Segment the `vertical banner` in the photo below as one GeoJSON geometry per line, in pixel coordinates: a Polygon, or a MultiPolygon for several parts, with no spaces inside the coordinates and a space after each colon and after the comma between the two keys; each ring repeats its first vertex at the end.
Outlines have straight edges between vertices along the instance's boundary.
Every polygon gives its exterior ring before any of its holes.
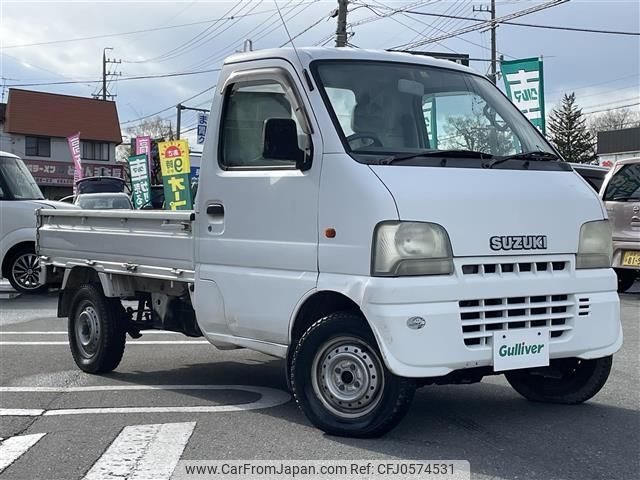
{"type": "Polygon", "coordinates": [[[189,175],[190,175],[190,163],[188,142],[185,140],[178,140],[176,141],[162,142],[158,143],[159,156],[164,188],[165,209],[176,210],[188,210],[192,208],[192,200],[189,175]]]}
{"type": "Polygon", "coordinates": [[[77,187],[76,182],[83,178],[82,167],[81,153],[80,144],[80,131],[74,135],[67,137],[68,144],[71,154],[73,164],[74,168],[73,183],[73,194],[75,195],[77,192],[77,187]]]}
{"type": "Polygon", "coordinates": [[[438,149],[437,123],[436,97],[427,97],[423,102],[423,114],[426,126],[429,133],[429,148],[434,149],[438,149]]]}
{"type": "Polygon", "coordinates": [[[534,125],[545,135],[545,112],[544,97],[543,64],[542,60],[537,58],[530,58],[521,60],[505,61],[501,61],[501,71],[504,79],[506,91],[508,96],[511,100],[530,121],[534,125]]]}
{"type": "Polygon", "coordinates": [[[207,127],[208,123],[208,114],[203,112],[198,112],[197,135],[197,144],[204,144],[205,140],[207,127]]]}
{"type": "Polygon", "coordinates": [[[138,209],[149,203],[151,194],[150,181],[147,159],[147,154],[140,154],[128,158],[130,173],[132,197],[135,209],[138,209]]]}
{"type": "Polygon", "coordinates": [[[138,155],[144,154],[147,156],[148,172],[151,172],[152,168],[151,161],[151,147],[152,149],[151,140],[151,136],[137,136],[135,139],[135,154],[138,155]]]}

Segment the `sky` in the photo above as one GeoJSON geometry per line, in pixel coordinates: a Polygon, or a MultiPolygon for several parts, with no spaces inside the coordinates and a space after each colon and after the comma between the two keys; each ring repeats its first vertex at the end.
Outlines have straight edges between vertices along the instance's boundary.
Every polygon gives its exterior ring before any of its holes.
{"type": "MultiPolygon", "coordinates": [[[[207,0],[139,1],[58,1],[0,0],[0,88],[5,102],[10,85],[74,81],[95,81],[101,79],[103,49],[109,46],[108,57],[122,62],[109,65],[110,71],[122,73],[109,86],[109,92],[115,94],[120,119],[124,130],[146,116],[162,110],[159,116],[175,125],[175,104],[192,97],[186,104],[197,108],[209,108],[217,75],[216,71],[186,76],[125,80],[130,77],[213,70],[220,67],[225,56],[242,49],[245,39],[252,39],[254,49],[277,47],[288,41],[273,0],[213,1],[207,0]]],[[[574,32],[500,25],[497,31],[497,49],[505,59],[543,57],[547,112],[557,105],[563,93],[575,91],[579,106],[587,113],[640,102],[640,36],[574,32]]],[[[359,0],[351,3],[348,18],[351,44],[360,48],[386,49],[424,38],[431,38],[475,24],[466,20],[402,13],[386,16],[393,9],[405,8],[420,12],[486,19],[489,14],[476,11],[489,5],[489,1],[455,0],[393,1],[359,0]]],[[[640,2],[636,0],[572,0],[563,4],[521,17],[515,21],[544,25],[640,32],[640,2]]],[[[336,23],[330,16],[338,1],[276,0],[297,47],[323,43],[332,46],[336,23]]],[[[488,72],[490,53],[490,31],[476,31],[417,48],[426,51],[467,53],[473,60],[470,66],[481,73],[488,72]]],[[[63,85],[26,86],[22,88],[89,97],[100,89],[99,83],[74,83],[63,85]]],[[[497,17],[547,3],[548,0],[496,0],[497,17]]],[[[195,127],[196,112],[183,112],[183,130],[195,127]]],[[[193,139],[193,130],[184,135],[193,139]]]]}

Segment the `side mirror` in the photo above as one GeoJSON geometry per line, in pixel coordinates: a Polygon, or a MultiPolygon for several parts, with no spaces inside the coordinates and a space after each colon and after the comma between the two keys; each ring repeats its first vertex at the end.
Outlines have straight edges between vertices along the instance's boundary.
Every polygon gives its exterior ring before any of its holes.
{"type": "Polygon", "coordinates": [[[296,123],[293,119],[287,118],[270,118],[265,121],[263,135],[263,158],[268,159],[294,161],[298,169],[303,170],[308,170],[311,166],[311,156],[306,154],[303,150],[298,147],[298,139],[296,123]]]}

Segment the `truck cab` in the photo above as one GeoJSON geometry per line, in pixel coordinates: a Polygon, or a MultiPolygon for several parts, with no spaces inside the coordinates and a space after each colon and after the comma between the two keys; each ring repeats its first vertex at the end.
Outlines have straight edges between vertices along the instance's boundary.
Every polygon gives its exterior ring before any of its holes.
{"type": "MultiPolygon", "coordinates": [[[[123,224],[153,220],[142,212],[125,213],[126,223],[95,217],[95,236],[82,233],[95,249],[106,224],[110,226],[109,245],[89,259],[97,275],[78,270],[83,282],[92,279],[110,302],[146,290],[162,309],[150,307],[150,325],[165,326],[191,311],[194,325],[183,327],[186,334],[201,334],[219,348],[249,348],[285,359],[286,376],[299,406],[316,426],[334,435],[379,436],[397,424],[407,410],[416,387],[429,384],[468,383],[502,372],[517,391],[530,400],[577,404],[594,396],[607,381],[612,355],[622,344],[616,277],[611,267],[611,232],[604,209],[596,193],[558,154],[506,97],[484,77],[454,63],[406,54],[346,49],[303,48],[250,52],[228,57],[219,75],[202,160],[198,194],[192,221],[165,216],[164,230],[182,225],[181,238],[192,235],[193,271],[183,271],[185,258],[163,271],[171,286],[158,288],[159,269],[174,259],[150,258],[158,235],[148,231],[148,241],[130,239],[127,229],[143,237],[144,229],[123,224]],[[131,252],[117,251],[118,230],[131,252]],[[184,286],[175,271],[179,264],[184,286]]],[[[57,246],[73,244],[72,230],[48,219],[42,212],[41,253],[63,256],[48,262],[67,268],[65,295],[86,303],[65,303],[60,316],[69,316],[70,333],[85,313],[81,307],[96,297],[95,290],[80,296],[70,252],[63,255],[57,246]]],[[[94,360],[75,360],[86,371],[116,368],[119,359],[101,360],[99,348],[94,360]]],[[[85,229],[91,227],[92,216],[83,212],[85,229]]],[[[110,303],[109,311],[123,312],[110,303]]]]}

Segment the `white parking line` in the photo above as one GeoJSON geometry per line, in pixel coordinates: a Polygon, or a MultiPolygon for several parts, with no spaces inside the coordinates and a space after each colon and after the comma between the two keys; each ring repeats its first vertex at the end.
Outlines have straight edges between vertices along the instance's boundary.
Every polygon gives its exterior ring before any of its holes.
{"type": "Polygon", "coordinates": [[[127,478],[133,480],[160,480],[169,479],[195,427],[195,422],[182,423],[141,425],[125,427],[115,440],[84,477],[84,480],[106,480],[127,478]]]}
{"type": "Polygon", "coordinates": [[[172,406],[156,407],[123,407],[81,408],[51,410],[37,409],[8,409],[0,408],[0,416],[54,416],[92,414],[119,414],[142,413],[224,413],[254,410],[269,408],[283,404],[289,401],[291,397],[288,393],[280,390],[264,387],[241,385],[106,385],[102,386],[68,387],[0,387],[0,393],[39,393],[58,392],[62,393],[81,392],[148,390],[229,390],[243,391],[260,394],[260,399],[254,402],[235,405],[172,406]]]}
{"type": "Polygon", "coordinates": [[[0,473],[25,453],[43,437],[46,433],[39,433],[41,434],[36,434],[16,436],[8,438],[0,443],[0,473]]]}
{"type": "MultiPolygon", "coordinates": [[[[187,344],[192,345],[209,345],[209,342],[205,340],[175,340],[173,341],[169,340],[165,341],[161,340],[137,341],[128,341],[126,346],[135,345],[183,345],[187,344]]],[[[0,341],[0,346],[33,346],[56,345],[68,345],[68,341],[0,341]]]]}

